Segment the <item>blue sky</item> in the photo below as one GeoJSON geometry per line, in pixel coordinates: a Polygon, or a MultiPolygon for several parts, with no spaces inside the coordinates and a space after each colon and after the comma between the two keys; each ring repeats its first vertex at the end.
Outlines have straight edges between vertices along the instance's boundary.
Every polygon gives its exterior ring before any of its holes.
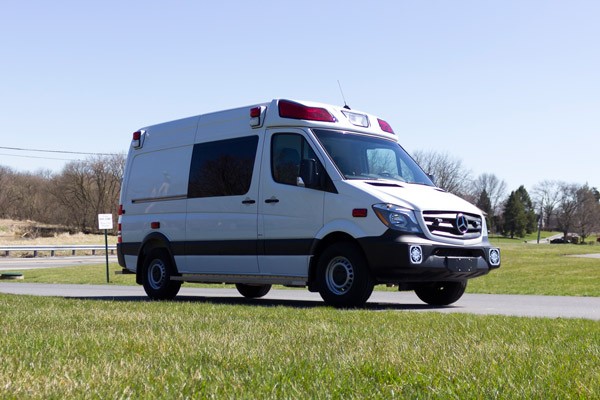
{"type": "MultiPolygon", "coordinates": [[[[390,122],[407,151],[426,150],[446,152],[459,159],[475,175],[491,172],[507,182],[510,191],[523,184],[529,189],[542,180],[554,179],[600,187],[600,1],[351,1],[163,1],[1,1],[0,8],[0,146],[7,147],[110,153],[127,151],[132,132],[147,125],[212,111],[262,102],[280,97],[343,104],[337,82],[341,82],[346,99],[352,108],[373,113],[390,122]]],[[[37,153],[0,149],[0,165],[31,172],[43,168],[60,171],[66,161],[28,157],[78,158],[64,154],[37,153]]]]}

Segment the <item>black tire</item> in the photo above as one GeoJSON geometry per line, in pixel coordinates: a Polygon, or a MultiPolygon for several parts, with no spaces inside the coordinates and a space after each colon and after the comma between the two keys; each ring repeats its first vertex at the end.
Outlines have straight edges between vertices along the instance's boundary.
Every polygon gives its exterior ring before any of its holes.
{"type": "Polygon", "coordinates": [[[144,264],[144,268],[142,272],[142,283],[145,291],[149,298],[153,300],[170,300],[175,298],[180,289],[182,281],[173,281],[170,279],[176,272],[175,268],[172,264],[172,260],[167,251],[158,249],[151,251],[144,264]]]}
{"type": "Polygon", "coordinates": [[[443,306],[451,304],[459,300],[465,292],[467,285],[467,281],[453,282],[439,282],[423,285],[422,287],[415,289],[416,295],[424,302],[430,305],[439,306],[443,306]]]}
{"type": "Polygon", "coordinates": [[[259,298],[265,296],[269,292],[271,288],[271,284],[257,285],[253,285],[237,283],[236,288],[241,295],[247,298],[259,298]]]}
{"type": "Polygon", "coordinates": [[[316,277],[320,295],[327,305],[342,308],[363,307],[372,293],[374,285],[367,263],[363,254],[355,245],[347,242],[340,242],[327,247],[319,258],[316,277]]]}

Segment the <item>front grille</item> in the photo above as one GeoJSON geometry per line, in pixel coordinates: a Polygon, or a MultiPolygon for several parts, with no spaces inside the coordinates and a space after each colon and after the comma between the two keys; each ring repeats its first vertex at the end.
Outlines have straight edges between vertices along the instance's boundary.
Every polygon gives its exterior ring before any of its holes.
{"type": "Polygon", "coordinates": [[[482,232],[482,221],[481,217],[475,214],[462,213],[458,212],[424,211],[423,216],[429,231],[432,235],[448,238],[459,239],[474,239],[480,237],[482,232]],[[458,229],[461,222],[466,222],[466,226],[461,230],[458,229]]]}

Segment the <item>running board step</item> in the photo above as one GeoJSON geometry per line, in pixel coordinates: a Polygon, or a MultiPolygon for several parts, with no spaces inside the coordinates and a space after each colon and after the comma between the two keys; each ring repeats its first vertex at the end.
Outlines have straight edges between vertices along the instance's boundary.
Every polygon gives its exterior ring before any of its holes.
{"type": "Polygon", "coordinates": [[[290,276],[264,275],[240,275],[218,274],[183,274],[176,276],[172,276],[170,280],[179,281],[201,283],[219,283],[232,284],[236,283],[251,284],[276,284],[302,287],[307,285],[306,278],[302,277],[290,276]]]}

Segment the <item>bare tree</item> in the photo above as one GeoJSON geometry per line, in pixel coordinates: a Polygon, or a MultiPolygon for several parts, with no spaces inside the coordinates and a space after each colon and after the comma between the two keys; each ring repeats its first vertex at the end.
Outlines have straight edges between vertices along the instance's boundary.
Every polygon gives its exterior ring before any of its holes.
{"type": "Polygon", "coordinates": [[[436,185],[452,193],[462,197],[466,197],[470,194],[471,172],[464,168],[460,159],[452,157],[447,153],[440,153],[433,151],[424,151],[418,150],[412,155],[418,164],[428,173],[434,176],[436,185]]]}
{"type": "Polygon", "coordinates": [[[556,209],[560,202],[562,190],[566,183],[553,180],[544,180],[533,187],[533,198],[536,208],[542,217],[542,225],[547,228],[550,228],[552,219],[557,210],[556,209]]]}
{"type": "Polygon", "coordinates": [[[15,173],[10,168],[6,167],[0,166],[0,218],[7,218],[11,216],[12,212],[12,208],[16,201],[14,192],[17,185],[15,183],[15,173]]]}
{"type": "Polygon", "coordinates": [[[487,219],[490,225],[489,227],[492,231],[496,231],[499,216],[502,215],[503,209],[503,205],[507,197],[506,193],[507,189],[507,183],[496,176],[496,175],[489,173],[483,173],[476,178],[472,183],[471,197],[468,199],[475,204],[479,203],[484,193],[489,198],[490,204],[490,210],[484,210],[488,214],[487,219]]]}
{"type": "Polygon", "coordinates": [[[65,225],[78,228],[82,231],[87,231],[88,227],[92,226],[92,220],[94,197],[91,188],[91,179],[88,167],[84,161],[74,161],[67,164],[60,175],[55,178],[52,193],[64,209],[68,209],[70,212],[66,220],[62,221],[65,225]]]}
{"type": "Polygon", "coordinates": [[[595,195],[594,191],[586,184],[578,189],[576,193],[577,205],[575,212],[574,224],[580,237],[582,242],[592,233],[599,229],[600,229],[600,204],[595,195]]]}
{"type": "Polygon", "coordinates": [[[566,242],[569,233],[574,228],[576,223],[577,201],[577,194],[579,187],[574,184],[561,183],[561,189],[557,212],[556,214],[558,227],[562,232],[566,242]]]}
{"type": "Polygon", "coordinates": [[[90,190],[93,194],[94,202],[94,208],[92,218],[101,213],[110,213],[115,214],[118,206],[118,201],[121,182],[124,168],[125,158],[123,154],[117,155],[96,157],[87,161],[88,171],[90,175],[90,190]]]}
{"type": "Polygon", "coordinates": [[[507,185],[505,181],[500,179],[495,175],[490,173],[484,173],[480,175],[472,182],[473,194],[475,198],[479,198],[482,192],[485,191],[490,199],[492,211],[493,211],[494,215],[501,213],[503,203],[506,199],[507,195],[506,193],[507,189],[507,185]]]}

